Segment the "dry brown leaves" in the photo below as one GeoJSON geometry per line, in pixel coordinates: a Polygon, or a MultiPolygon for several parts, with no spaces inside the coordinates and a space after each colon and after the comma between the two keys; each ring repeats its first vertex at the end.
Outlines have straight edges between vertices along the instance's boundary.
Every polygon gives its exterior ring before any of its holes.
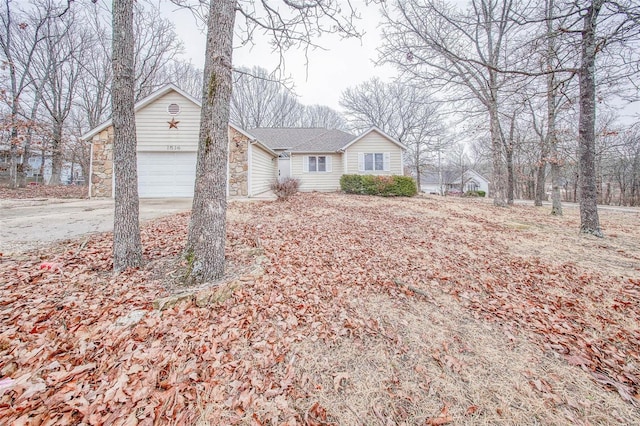
{"type": "MultiPolygon", "coordinates": [[[[459,207],[465,200],[444,203],[425,199],[395,200],[305,193],[284,203],[231,203],[229,214],[227,260],[240,264],[252,262],[247,248],[260,247],[270,261],[262,277],[247,283],[222,304],[206,308],[183,304],[161,313],[152,310],[153,299],[166,294],[160,265],[181,253],[187,225],[186,214],[158,220],[142,229],[148,267],[112,276],[110,235],[92,236],[86,244],[70,243],[33,254],[30,261],[3,261],[0,265],[0,419],[13,424],[209,424],[336,424],[335,414],[298,383],[296,344],[303,341],[333,342],[382,336],[395,353],[394,338],[375,320],[350,306],[349,301],[382,293],[405,298],[411,292],[394,284],[397,279],[433,294],[448,293],[484,321],[499,322],[507,333],[527,337],[584,369],[597,381],[632,403],[638,400],[640,349],[640,282],[635,278],[609,276],[571,264],[509,254],[508,240],[529,238],[490,218],[508,214],[527,216],[528,210],[502,211],[486,205],[487,216],[474,215],[459,207]]],[[[432,355],[445,369],[455,372],[465,368],[461,360],[444,349],[432,355]]],[[[440,413],[425,420],[425,424],[446,424],[455,420],[445,405],[440,413]]],[[[335,392],[342,392],[350,379],[349,371],[330,376],[335,392]]],[[[541,392],[554,392],[544,380],[532,377],[531,386],[541,392]]],[[[468,406],[466,415],[476,415],[483,407],[468,406]]]]}
{"type": "Polygon", "coordinates": [[[57,186],[41,185],[29,185],[25,188],[11,189],[5,186],[0,186],[0,199],[21,199],[44,198],[49,198],[68,199],[66,198],[82,199],[88,197],[88,186],[70,185],[61,185],[57,186]]]}

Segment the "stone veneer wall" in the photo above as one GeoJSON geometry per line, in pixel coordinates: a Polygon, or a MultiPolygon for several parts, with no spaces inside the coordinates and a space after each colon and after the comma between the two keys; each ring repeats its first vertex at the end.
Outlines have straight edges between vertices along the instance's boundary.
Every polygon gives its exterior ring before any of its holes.
{"type": "Polygon", "coordinates": [[[229,197],[246,197],[248,194],[248,159],[249,139],[231,127],[229,129],[229,183],[229,197]]]}
{"type": "Polygon", "coordinates": [[[93,137],[92,141],[93,147],[93,155],[91,185],[91,192],[90,197],[102,198],[105,197],[112,197],[113,171],[113,126],[109,127],[93,137]]]}

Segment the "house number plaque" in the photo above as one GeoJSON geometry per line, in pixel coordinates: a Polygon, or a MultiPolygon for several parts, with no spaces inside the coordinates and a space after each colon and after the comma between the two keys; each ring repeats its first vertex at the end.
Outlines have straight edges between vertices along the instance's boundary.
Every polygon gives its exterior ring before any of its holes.
{"type": "Polygon", "coordinates": [[[179,151],[181,150],[181,146],[177,145],[168,145],[166,146],[168,151],[179,151]]]}

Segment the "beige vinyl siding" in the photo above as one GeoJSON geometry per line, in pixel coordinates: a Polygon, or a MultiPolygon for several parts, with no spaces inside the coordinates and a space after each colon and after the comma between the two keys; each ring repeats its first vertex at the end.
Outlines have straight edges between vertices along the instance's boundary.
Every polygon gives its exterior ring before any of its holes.
{"type": "Polygon", "coordinates": [[[294,153],[291,156],[291,176],[300,180],[300,192],[307,192],[316,191],[327,192],[338,191],[340,188],[340,178],[343,173],[343,164],[341,154],[312,153],[308,154],[294,153]],[[304,159],[309,156],[322,156],[331,157],[331,172],[304,172],[303,163],[304,159]]]}
{"type": "Polygon", "coordinates": [[[250,148],[250,183],[251,186],[249,196],[254,196],[265,192],[270,189],[270,185],[274,182],[276,175],[276,169],[277,159],[257,145],[251,143],[250,148]]]}
{"type": "Polygon", "coordinates": [[[375,131],[372,131],[354,144],[347,148],[345,153],[346,157],[346,167],[345,174],[365,174],[388,175],[403,175],[402,162],[402,149],[396,144],[388,140],[387,138],[375,131]],[[359,153],[389,153],[389,171],[383,171],[379,170],[373,171],[359,171],[359,153]]]}
{"type": "Polygon", "coordinates": [[[197,151],[199,134],[200,108],[191,101],[175,91],[171,91],[136,112],[136,126],[138,151],[197,151]],[[173,103],[178,104],[181,108],[180,114],[173,116],[167,112],[167,106],[173,103]],[[176,128],[170,128],[168,123],[173,118],[179,122],[176,128]]]}

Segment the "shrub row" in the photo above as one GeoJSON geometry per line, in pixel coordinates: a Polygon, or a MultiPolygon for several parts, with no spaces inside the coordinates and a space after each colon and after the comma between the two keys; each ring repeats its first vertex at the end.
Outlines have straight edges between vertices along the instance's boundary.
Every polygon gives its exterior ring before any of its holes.
{"type": "Polygon", "coordinates": [[[388,176],[366,175],[358,175],[353,174],[349,175],[343,175],[340,180],[341,189],[347,193],[386,196],[405,196],[409,197],[417,194],[417,188],[415,180],[412,177],[395,175],[388,176]]]}
{"type": "Polygon", "coordinates": [[[464,195],[467,197],[484,197],[486,196],[486,192],[482,190],[479,190],[475,191],[467,191],[464,195]]]}

